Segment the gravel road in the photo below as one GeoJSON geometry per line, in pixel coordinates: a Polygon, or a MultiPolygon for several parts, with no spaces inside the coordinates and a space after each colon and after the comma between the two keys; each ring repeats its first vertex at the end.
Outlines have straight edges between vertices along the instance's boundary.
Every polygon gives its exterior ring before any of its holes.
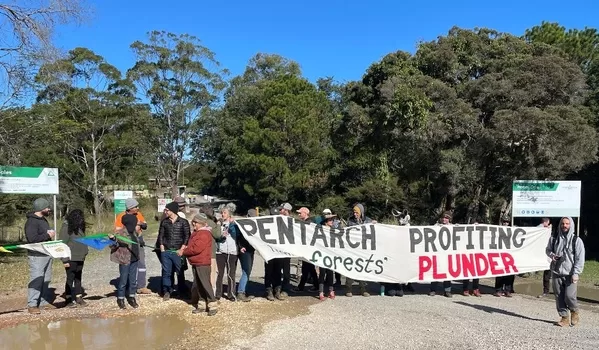
{"type": "Polygon", "coordinates": [[[596,349],[599,342],[599,307],[585,307],[581,314],[581,323],[578,327],[565,329],[552,325],[558,319],[554,302],[517,295],[510,299],[485,296],[481,298],[456,296],[452,299],[422,295],[408,295],[403,297],[340,297],[311,306],[308,315],[267,324],[262,335],[249,339],[237,341],[225,349],[387,349],[396,348],[419,349],[474,349],[485,348],[508,349],[596,349]]]}

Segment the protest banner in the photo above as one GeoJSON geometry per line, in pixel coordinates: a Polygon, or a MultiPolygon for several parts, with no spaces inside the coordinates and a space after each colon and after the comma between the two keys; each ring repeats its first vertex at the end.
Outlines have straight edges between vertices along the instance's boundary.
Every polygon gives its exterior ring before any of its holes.
{"type": "Polygon", "coordinates": [[[550,235],[550,229],[535,227],[515,227],[488,225],[408,226],[369,224],[336,229],[325,226],[307,223],[285,216],[268,216],[264,217],[236,219],[236,223],[248,241],[266,261],[276,258],[297,257],[321,267],[331,269],[355,280],[396,283],[443,281],[493,277],[545,270],[549,268],[549,258],[544,254],[550,235]]]}

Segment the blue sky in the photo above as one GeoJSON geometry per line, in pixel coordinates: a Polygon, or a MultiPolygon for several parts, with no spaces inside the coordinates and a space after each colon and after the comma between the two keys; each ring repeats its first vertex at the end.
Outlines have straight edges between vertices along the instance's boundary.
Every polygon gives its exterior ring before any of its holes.
{"type": "Polygon", "coordinates": [[[191,34],[200,38],[204,45],[216,53],[216,58],[234,75],[242,73],[249,59],[258,52],[279,54],[299,62],[305,76],[314,82],[318,77],[332,76],[340,82],[359,79],[370,64],[382,58],[385,54],[398,50],[414,52],[419,41],[428,41],[445,34],[454,24],[464,28],[485,27],[520,35],[528,28],[545,21],[558,22],[568,28],[599,27],[599,2],[590,0],[548,1],[531,0],[477,1],[465,0],[451,1],[360,1],[320,0],[288,1],[256,0],[252,1],[134,0],[87,0],[95,5],[94,15],[88,23],[78,26],[61,27],[56,34],[56,45],[66,50],[79,46],[88,47],[123,71],[135,63],[129,45],[136,40],[145,40],[147,31],[158,30],[191,34]]]}

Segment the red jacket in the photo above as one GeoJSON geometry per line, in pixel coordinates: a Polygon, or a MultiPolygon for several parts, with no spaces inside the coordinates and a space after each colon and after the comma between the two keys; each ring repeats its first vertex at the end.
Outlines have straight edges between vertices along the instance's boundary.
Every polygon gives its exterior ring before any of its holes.
{"type": "Polygon", "coordinates": [[[193,232],[189,240],[186,248],[183,252],[183,255],[187,257],[191,265],[196,266],[211,266],[212,250],[212,235],[209,227],[206,227],[193,232]]]}

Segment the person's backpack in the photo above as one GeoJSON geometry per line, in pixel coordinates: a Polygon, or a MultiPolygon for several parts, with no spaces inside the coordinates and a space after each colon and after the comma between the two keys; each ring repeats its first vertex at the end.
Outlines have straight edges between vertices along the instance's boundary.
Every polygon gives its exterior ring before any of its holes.
{"type": "MultiPolygon", "coordinates": [[[[576,245],[578,236],[577,233],[574,233],[572,240],[571,245],[573,252],[573,260],[576,256],[576,245]]],[[[555,233],[552,233],[552,252],[556,253],[555,252],[557,239],[556,238],[558,237],[559,233],[557,230],[555,233]]]]}

